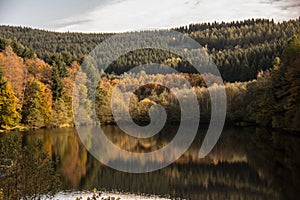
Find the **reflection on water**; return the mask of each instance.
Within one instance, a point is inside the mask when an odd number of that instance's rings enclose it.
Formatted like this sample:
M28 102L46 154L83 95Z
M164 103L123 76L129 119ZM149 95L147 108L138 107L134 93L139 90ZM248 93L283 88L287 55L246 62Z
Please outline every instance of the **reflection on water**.
M198 159L198 153L206 128L204 127L199 130L197 138L188 151L172 165L158 171L141 174L132 174L117 171L103 165L90 155L80 141L75 130L71 128L33 131L24 136L28 145L40 138L44 141L44 149L54 158L60 160L57 169L62 176L65 190L90 190L95 187L109 190L113 190L134 193L157 194L163 196L180 197L194 199L227 199L231 198L236 199L242 198L251 199L297 199L300 182L300 158L298 154L300 150L300 138L295 136L267 131L263 129L226 127L219 141L211 153L203 159ZM110 140L119 147L134 152L150 152L166 145L170 142L176 133L177 127L167 127L158 135L151 139L138 139L125 135L115 126L104 126L103 130ZM107 152L113 159L114 155ZM157 158L158 162L163 158Z

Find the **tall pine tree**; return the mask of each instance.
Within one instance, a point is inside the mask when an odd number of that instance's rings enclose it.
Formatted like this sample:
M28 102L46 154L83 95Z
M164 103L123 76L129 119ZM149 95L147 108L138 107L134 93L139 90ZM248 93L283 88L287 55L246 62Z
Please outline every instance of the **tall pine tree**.
M300 130L300 75L300 40L299 35L293 37L289 40L288 44L283 53L282 59L283 61L280 67L274 70L273 79L273 84L276 89L276 93L277 107L275 119L273 122L273 127L285 128L291 130Z

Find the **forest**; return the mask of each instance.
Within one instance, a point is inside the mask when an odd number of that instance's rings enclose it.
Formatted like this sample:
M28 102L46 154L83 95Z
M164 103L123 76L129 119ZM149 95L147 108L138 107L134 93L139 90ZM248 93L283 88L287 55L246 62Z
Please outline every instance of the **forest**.
M191 64L181 57L173 53L155 49L143 49L134 51L120 57L111 64L108 69L101 74L101 80L95 92L88 86L95 84L97 68L85 68L81 65L88 54L100 43L114 34L59 33L22 27L0 26L0 126L4 131L21 127L39 128L44 127L62 127L74 125L74 112L72 108L82 106L88 110L92 109L91 98L95 95L95 106L97 116L101 123L115 123L111 110L110 99L113 88L117 84L124 88L129 88L136 83L149 79L165 81L176 89L179 76L184 76L189 82L197 96L201 112L201 119L207 122L210 118L210 99L207 86L203 80L203 75L198 74ZM252 19L227 23L221 22L194 24L173 29L197 40L210 55L220 71L225 84L227 99L227 121L238 125L254 123L260 126L296 131L300 131L300 94L299 70L300 54L300 20L296 19L279 23L266 19ZM138 123L149 122L148 110L152 105L161 104L166 108L169 122L176 122L180 120L180 108L176 99L169 89L155 84L149 84L142 87L135 91L130 101L130 105L125 105L122 97L118 99L119 108L128 107L132 118ZM136 74L126 72L132 68L145 63L162 63L177 70L181 74L147 74L143 71ZM81 119L75 119L84 124L89 124L93 115L89 112L85 112ZM75 80L79 80L79 86L73 94ZM216 84L212 86L217 90L224 86ZM215 74L207 74L213 81ZM191 49L191 54L198 49Z

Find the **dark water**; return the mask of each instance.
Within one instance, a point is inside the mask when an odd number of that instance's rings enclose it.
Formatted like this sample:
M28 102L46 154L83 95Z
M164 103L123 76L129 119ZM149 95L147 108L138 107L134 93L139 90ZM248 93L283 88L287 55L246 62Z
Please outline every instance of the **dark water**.
M103 165L88 153L77 135L76 130L72 128L39 130L23 133L27 145L39 139L43 139L44 148L51 156L60 159L57 168L63 180L63 186L65 190L90 190L94 188L134 193L153 194L168 197L177 197L189 199L297 199L300 192L300 138L294 135L268 131L260 128L246 128L226 127L213 151L203 159L198 159L198 153L206 127L199 129L198 135L190 149L179 159L171 165L158 171L141 174L133 174L117 171ZM150 140L139 140L125 136L116 126L104 126L104 133L117 145L125 149L137 152L143 152L152 151L165 145L171 140L177 129L171 126L167 128L155 138Z

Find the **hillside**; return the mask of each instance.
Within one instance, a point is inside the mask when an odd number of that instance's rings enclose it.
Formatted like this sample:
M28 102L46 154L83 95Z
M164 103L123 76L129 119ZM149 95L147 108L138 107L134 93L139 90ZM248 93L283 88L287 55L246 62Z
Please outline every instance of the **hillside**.
M300 29L300 23L298 19L277 23L272 20L264 19L252 19L248 20L228 23L213 23L193 24L183 27L173 29L187 34L209 50L224 79L231 82L238 81L248 81L254 79L259 71L268 69L272 67L274 58L281 54L288 38L292 37ZM98 44L113 34L106 34L62 33L52 32L22 27L0 26L0 37L16 41L32 49L37 53L38 57L44 60L48 63L53 65L53 61L61 56L65 63L70 64L74 59L80 63L84 57ZM168 55L166 52L156 51L147 52L147 50L136 51L133 56L129 56L120 59L112 64L109 73L113 72L120 74L135 66L149 62L160 62L174 56L175 55ZM177 69L183 72L192 73L194 72L187 62L183 61L178 63L171 63ZM136 38L141 40L144 38Z
M90 111L93 95L96 100L95 105L98 119L103 123L115 123L111 112L110 99L114 86L119 83L123 88L133 87L135 83L143 82L149 78L166 82L174 88L177 88L179 75L172 74L147 76L142 72L138 74L122 74L131 68L138 65L149 62L158 62L171 66L184 73L183 75L190 83L197 96L201 112L201 119L209 120L211 107L209 93L202 76L196 72L188 62L174 54L160 50L147 49L135 51L121 57L112 63L107 71L103 74L99 84L95 73L96 68L81 69L80 64L85 56L100 42L112 34L57 33L28 28L0 26L0 127L5 130L20 124L33 128L72 126L74 121L74 108L84 107L84 113L78 121L83 124L90 123L92 116ZM298 122L300 117L299 98L299 46L299 20L277 23L273 21L257 19L240 22L204 24L194 24L187 27L181 27L176 29L200 41L211 54L220 70L225 82L225 87L227 95L227 120L238 125L244 122L256 123L265 126L295 131L300 131ZM130 105L126 105L123 99L119 98L117 102L119 108L128 107L134 120L139 123L149 122L148 110L153 105L160 103L165 107L169 116L168 120L177 123L180 119L180 107L176 98L169 89L152 84L141 87L135 91ZM75 94L73 92L76 75L80 82ZM90 88L94 83L98 86L96 93ZM182 98L185 94L184 91L178 91ZM125 77L124 82L120 84L119 80ZM215 84L214 89L218 90L220 86ZM197 116L188 116L192 119ZM214 76L210 74L212 81Z

